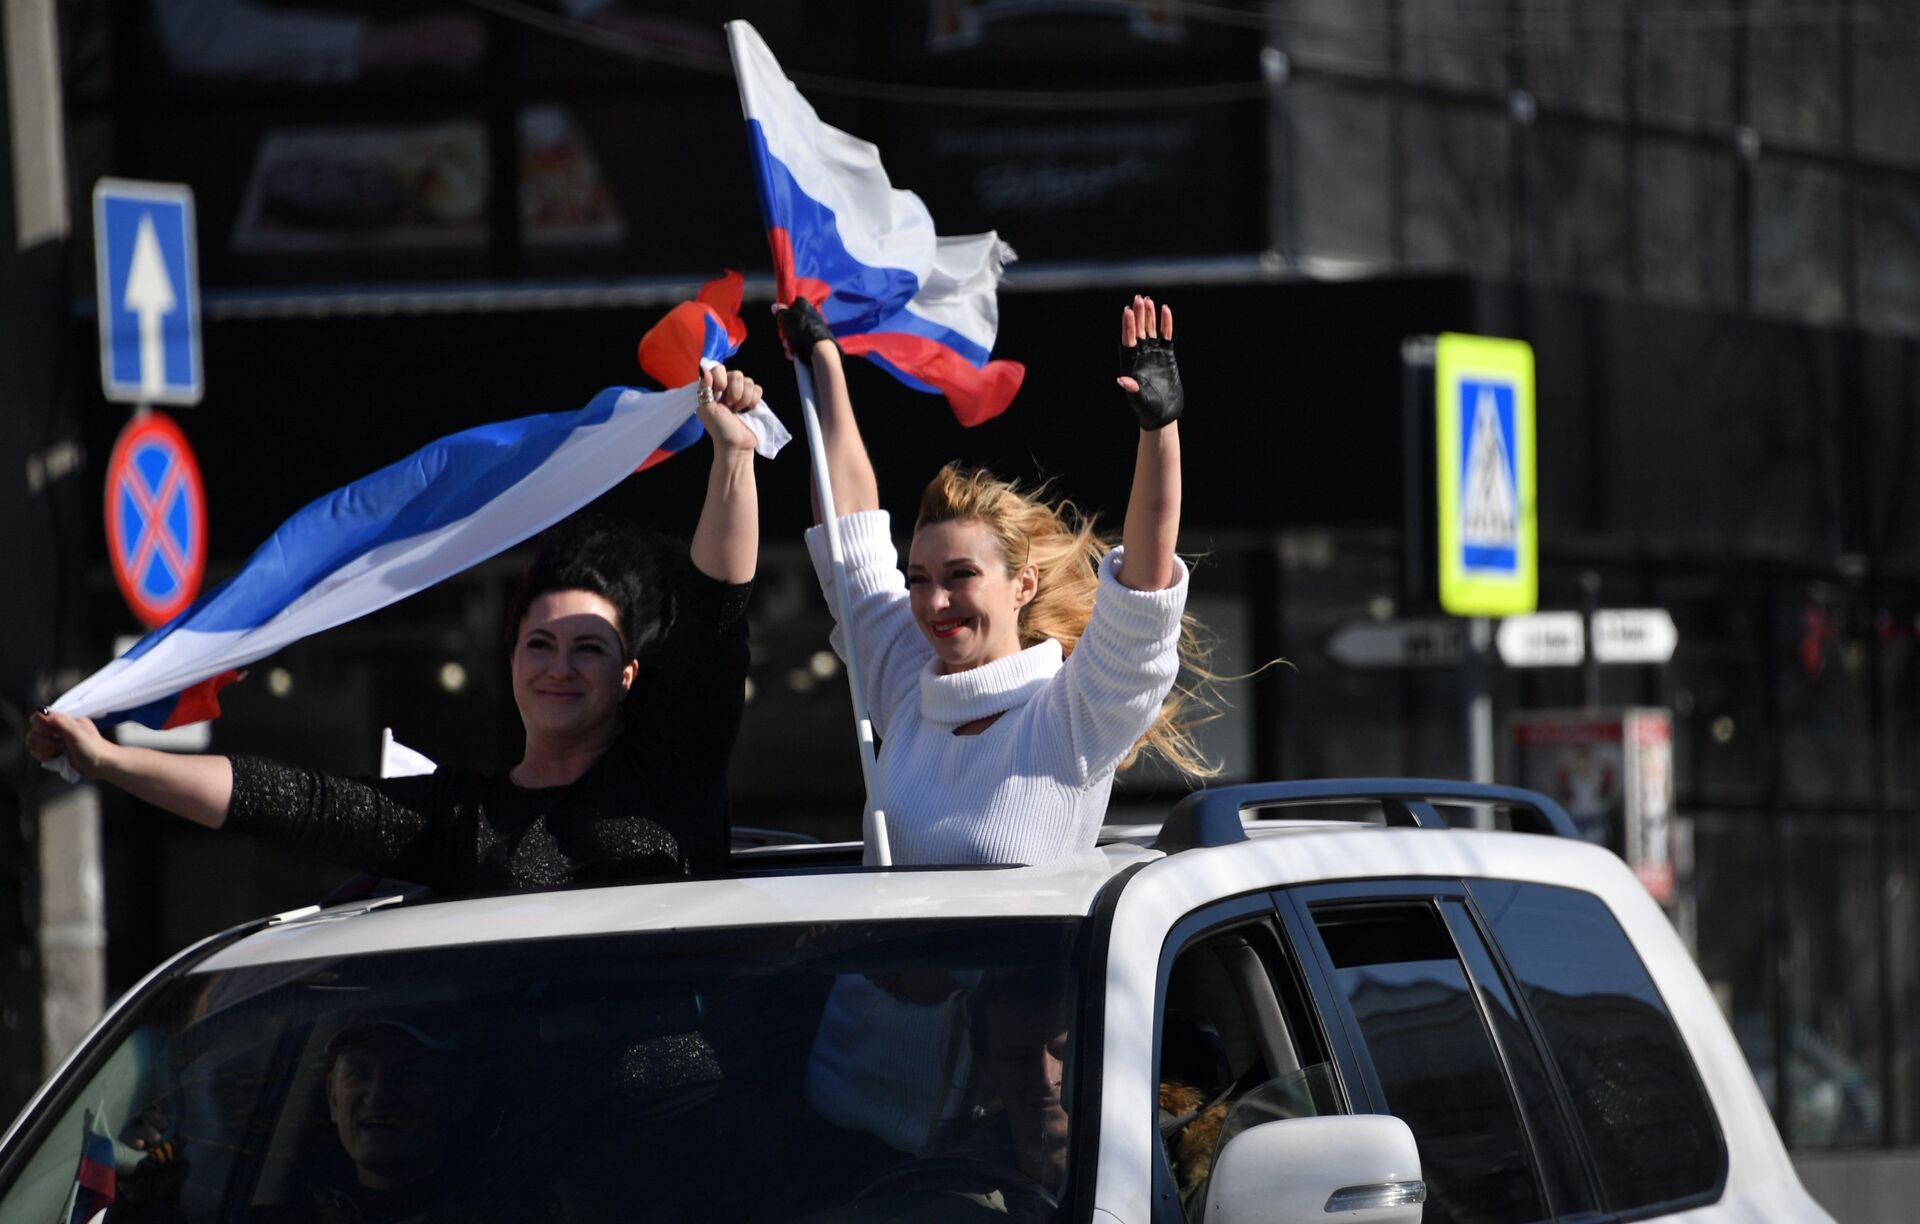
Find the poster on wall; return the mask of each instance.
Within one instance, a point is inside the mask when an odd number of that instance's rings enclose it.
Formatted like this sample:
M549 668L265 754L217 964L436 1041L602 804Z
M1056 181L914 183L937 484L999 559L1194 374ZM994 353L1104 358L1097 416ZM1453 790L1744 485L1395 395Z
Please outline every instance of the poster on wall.
M1528 711L1516 716L1510 724L1515 779L1519 785L1545 793L1561 803L1583 836L1620 854L1656 901L1668 906L1675 901L1676 887L1672 841L1673 770L1671 713L1666 709L1637 707L1591 711Z

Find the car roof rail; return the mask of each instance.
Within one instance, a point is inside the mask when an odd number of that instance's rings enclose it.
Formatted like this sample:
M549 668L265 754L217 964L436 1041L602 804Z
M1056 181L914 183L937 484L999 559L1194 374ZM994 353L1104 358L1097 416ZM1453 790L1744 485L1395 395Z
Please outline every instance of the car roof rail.
M1518 831L1522 814L1531 818L1527 831L1580 840L1580 836L1564 808L1544 794L1520 788L1440 779L1398 778L1348 778L1255 783L1203 789L1182 798L1162 825L1152 847L1170 854L1188 849L1223 845L1248 840L1241 813L1250 808L1288 807L1346 801L1379 803L1388 825L1444 830L1450 827L1435 806L1436 801L1445 805L1500 805L1512 812Z

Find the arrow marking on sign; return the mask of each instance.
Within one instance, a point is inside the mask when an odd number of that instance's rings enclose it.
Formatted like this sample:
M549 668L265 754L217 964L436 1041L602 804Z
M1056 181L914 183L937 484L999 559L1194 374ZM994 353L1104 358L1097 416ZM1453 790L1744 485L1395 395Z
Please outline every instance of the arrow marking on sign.
M142 213L137 231L122 306L138 318L141 371L140 379L143 396L157 397L164 391L166 374L162 330L162 318L177 308L176 296L158 240L151 213Z

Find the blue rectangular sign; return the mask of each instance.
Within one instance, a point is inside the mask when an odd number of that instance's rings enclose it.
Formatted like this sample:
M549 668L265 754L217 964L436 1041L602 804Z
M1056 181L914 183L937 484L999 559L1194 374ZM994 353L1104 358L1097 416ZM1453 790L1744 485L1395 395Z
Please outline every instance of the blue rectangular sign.
M193 197L185 185L101 179L93 194L103 392L109 401L185 405L197 404L203 395Z
M1519 569L1518 465L1515 450L1514 387L1511 382L1464 376L1459 382L1459 401L1465 413L1460 435L1459 462L1462 496L1461 566L1464 571L1512 577Z

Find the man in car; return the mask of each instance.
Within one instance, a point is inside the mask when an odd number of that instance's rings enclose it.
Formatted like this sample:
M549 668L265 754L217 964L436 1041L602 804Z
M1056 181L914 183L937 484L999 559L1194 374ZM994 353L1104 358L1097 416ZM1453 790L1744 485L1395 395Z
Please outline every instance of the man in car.
M395 1014L351 1018L327 1043L326 1102L339 1147L290 1203L258 1209L247 1217L252 1224L438 1224L442 1221L511 1218L489 1207L490 1199L447 1170L454 1147L459 1095L456 1060L461 1035L434 1017ZM114 1224L155 1224L180 1218L174 1203L189 1172L182 1144L166 1142L167 1120L151 1110L134 1126L129 1145L153 1154L123 1185L122 1202L108 1218ZM165 1184L163 1193L151 1193L148 1182Z
M982 1067L1004 1108L1016 1167L1035 1184L1057 1194L1065 1178L1070 1122L1063 1094L1063 1080L1069 1040L1065 1001L1055 982L1038 976L1018 975L989 981L983 988L987 994L978 1014L985 1033L977 1035Z
M343 1150L353 1167L352 1184L315 1187L315 1199L325 1209L359 1212L341 1218L380 1221L422 1218L444 1197L438 1180L446 1161L452 1131L454 1087L450 1057L459 1046L459 1037L402 1018L373 1019L348 1024L327 1043L330 1067L326 1083L328 1110Z

